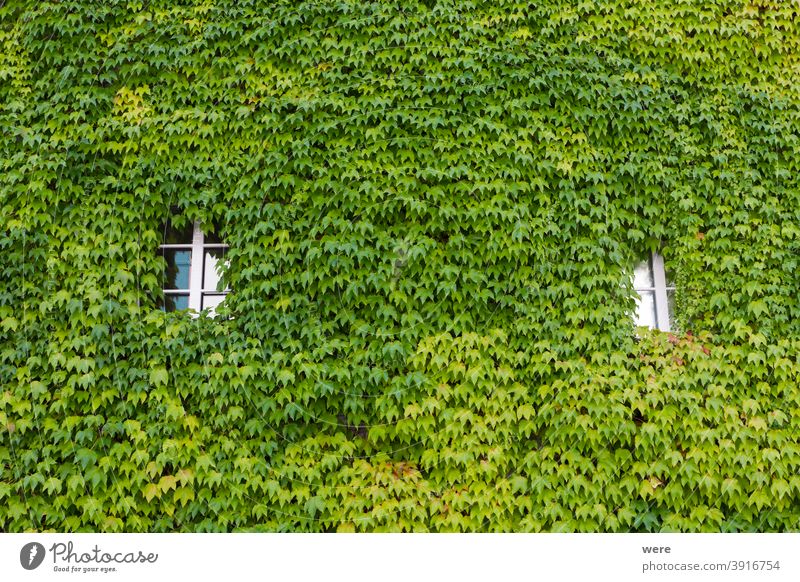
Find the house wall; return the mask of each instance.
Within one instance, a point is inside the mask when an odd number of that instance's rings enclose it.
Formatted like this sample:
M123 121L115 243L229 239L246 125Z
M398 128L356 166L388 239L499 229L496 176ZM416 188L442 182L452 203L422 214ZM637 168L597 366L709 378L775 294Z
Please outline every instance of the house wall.
M376 531L783 531L796 529L800 515L798 347L800 343L797 10L789 3L594 2L566 8L561 2L284 3L240 1L182 5L172 3L15 2L0 9L0 124L6 129L0 147L0 436L0 528L4 531ZM164 266L157 256L165 218L219 224L230 249L230 293L215 318L156 310ZM658 249L676 278L678 332L667 334L633 329L629 272L637 260Z

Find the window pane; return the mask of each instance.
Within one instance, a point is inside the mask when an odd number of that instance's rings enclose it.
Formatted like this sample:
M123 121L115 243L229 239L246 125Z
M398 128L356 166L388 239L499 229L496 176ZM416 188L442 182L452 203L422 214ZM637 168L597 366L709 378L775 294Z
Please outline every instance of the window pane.
M193 226L192 221L187 221L185 225L176 220L181 226L176 227L171 219L166 225L162 226L162 232L164 239L161 244L192 244Z
M213 313L215 309L225 298L225 294L210 294L204 293L202 297L202 302L201 309L205 310L208 309Z
M161 253L165 260L166 264L163 289L189 289L189 276L191 264L191 251L187 250L161 249Z
M209 230L208 232L204 232L204 244L219 244L223 242L218 234L220 230L216 222Z
M205 249L204 256L204 266L203 281L202 285L204 290L213 291L224 291L226 287L225 283L222 279L220 272L224 264L224 256L227 249L222 248L218 249Z
M668 309L669 319L669 326L671 330L675 330L675 290L667 290Z
M636 267L634 273L634 280L633 284L635 289L650 288L654 286L653 274L649 260L639 263Z
M636 310L636 326L644 326L652 328L656 328L655 294L651 291L643 291L638 292Z
M169 312L179 310L188 309L188 304L189 298L187 294L164 294L158 303L158 307L163 310Z

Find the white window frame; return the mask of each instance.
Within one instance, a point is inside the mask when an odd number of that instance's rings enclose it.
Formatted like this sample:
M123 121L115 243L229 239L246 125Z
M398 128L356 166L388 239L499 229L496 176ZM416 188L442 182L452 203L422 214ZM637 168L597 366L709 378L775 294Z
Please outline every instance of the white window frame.
M667 332L671 331L670 320L668 291L675 292L675 286L667 284L666 275L663 256L656 252L653 252L649 260L650 266L652 270L653 282L653 287L634 287L635 292L644 291L653 292L654 296L656 324L655 329Z
M191 243L183 243L161 244L159 248L165 250L191 250L190 261L188 310L200 313L204 294L227 295L231 289L227 288L221 292L214 289L203 289L203 280L205 257L205 249L228 249L230 245L223 243L206 243L204 234L201 228L200 223L196 221L193 226ZM162 289L163 295L186 295L187 289ZM213 312L215 308L207 308Z

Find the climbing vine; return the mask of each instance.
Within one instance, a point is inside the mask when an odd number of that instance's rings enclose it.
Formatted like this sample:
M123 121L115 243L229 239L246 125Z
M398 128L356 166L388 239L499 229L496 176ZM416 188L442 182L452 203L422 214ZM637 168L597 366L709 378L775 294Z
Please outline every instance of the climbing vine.
M800 248L798 8L789 2L713 0L692 3L652 0L393 2L19 1L0 4L0 486L0 531L794 531L800 518ZM215 317L157 310L165 266L157 252L166 222L217 224L230 248L225 276L232 289ZM631 270L637 259L659 249L677 282L676 333L634 330Z

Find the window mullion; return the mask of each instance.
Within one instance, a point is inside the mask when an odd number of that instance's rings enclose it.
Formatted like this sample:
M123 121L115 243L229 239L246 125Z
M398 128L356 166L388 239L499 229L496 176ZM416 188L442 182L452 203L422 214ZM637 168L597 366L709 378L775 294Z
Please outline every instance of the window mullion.
M203 234L199 222L194 223L192 242L192 251L190 271L190 286L189 303L188 307L198 312L201 310L203 263L204 258L203 253Z

